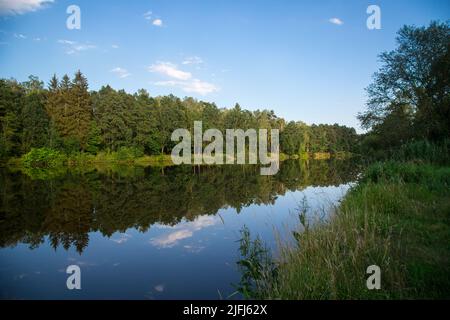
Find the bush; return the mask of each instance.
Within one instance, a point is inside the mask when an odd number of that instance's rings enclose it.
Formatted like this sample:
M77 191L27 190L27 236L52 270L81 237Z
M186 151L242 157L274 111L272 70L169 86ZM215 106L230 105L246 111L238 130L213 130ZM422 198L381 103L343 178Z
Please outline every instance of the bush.
M47 168L59 166L63 164L66 158L63 154L58 151L52 149L46 148L41 148L37 149L33 148L33 149L22 157L22 162L25 167L36 168Z
M450 140L445 140L439 143L431 143L425 140L424 140L407 143L403 145L392 153L392 159L399 161L409 161L420 160L428 163L441 164L450 164Z
M384 182L402 182L407 183L420 184L432 189L439 189L443 186L450 188L450 168L446 167L437 167L432 165L424 164L404 163L392 161L382 163L376 163L372 165L365 171L362 182L371 182L375 183Z
M121 161L133 160L137 158L141 157L145 154L144 153L141 149L133 147L122 147L116 152L115 156L116 160Z
M78 153L73 153L68 157L67 161L69 165L81 165L90 163L94 161L95 157L95 156L89 153L84 153L76 152Z

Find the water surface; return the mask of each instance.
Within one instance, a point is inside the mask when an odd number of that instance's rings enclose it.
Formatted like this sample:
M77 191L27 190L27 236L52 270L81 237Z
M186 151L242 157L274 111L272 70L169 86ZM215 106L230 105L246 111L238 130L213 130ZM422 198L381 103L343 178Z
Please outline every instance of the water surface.
M65 169L49 171L32 170L23 172L0 168L1 207L0 212L0 298L5 299L216 299L230 295L241 278L235 262L239 259L238 242L243 225L247 226L253 235L259 235L271 248L276 249L275 232L289 239L289 231L298 226L298 209L307 203L309 221L313 222L327 219L330 205L336 204L356 178L357 168L352 161L284 161L276 176L261 176L257 167L245 166L145 168L141 167L100 167L81 170ZM65 269L73 263L81 267L81 290L67 290Z

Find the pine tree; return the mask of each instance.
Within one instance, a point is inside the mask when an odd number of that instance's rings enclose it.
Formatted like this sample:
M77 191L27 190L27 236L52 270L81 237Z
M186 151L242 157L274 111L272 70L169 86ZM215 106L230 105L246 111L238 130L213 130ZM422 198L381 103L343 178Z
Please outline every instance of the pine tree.
M67 75L63 76L62 80L59 84L55 75L50 82L49 89L49 95L47 101L47 112L49 113L52 123L55 127L60 135L63 139L66 146L71 151L76 151L77 148L82 150L86 149L89 134L92 115L91 99L88 90L88 85L87 80L79 70L75 75L73 82Z
M82 150L86 149L92 118L92 107L90 95L88 89L88 83L86 77L79 71L77 71L70 90L69 91L69 105L71 110L67 125L70 131L69 135L79 141Z
M21 137L21 121L20 116L23 103L24 89L14 80L0 80L0 157L6 157L20 155Z

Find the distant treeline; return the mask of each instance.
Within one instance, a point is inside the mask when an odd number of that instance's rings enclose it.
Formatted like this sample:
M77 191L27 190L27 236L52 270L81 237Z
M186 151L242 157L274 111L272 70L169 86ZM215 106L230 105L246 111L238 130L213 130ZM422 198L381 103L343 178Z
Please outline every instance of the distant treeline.
M218 108L215 104L197 100L190 97L181 99L172 95L151 97L147 91L142 89L133 94L106 86L97 91L89 91L87 78L79 70L71 80L66 74L59 80L55 74L45 89L44 83L34 76L30 76L28 81L20 83L15 80L0 79L0 158L17 157L27 153L33 148L50 148L69 154L81 152L96 154L101 151L114 152L124 148L133 148L142 155L168 154L176 143L171 141L171 133L178 128L185 128L193 130L194 121L202 121L204 130L215 128L220 130L231 129L280 129L280 151L289 155L305 153L326 152L353 152L357 144L358 136L355 129L338 125L307 125L302 122L288 122L276 116L273 111L263 110L250 111L243 109L237 103L233 109Z

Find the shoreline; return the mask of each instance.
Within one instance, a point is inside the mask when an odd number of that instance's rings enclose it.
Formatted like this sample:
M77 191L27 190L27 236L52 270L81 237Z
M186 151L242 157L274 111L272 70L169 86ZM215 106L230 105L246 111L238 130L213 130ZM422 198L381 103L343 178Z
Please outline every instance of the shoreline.
M94 155L81 153L71 156L60 154L63 158L55 165L48 166L46 165L28 165L24 164L24 155L19 158L12 158L0 161L0 166L5 167L36 169L44 170L59 167L65 167L69 168L78 167L82 167L92 165L126 165L150 167L166 167L175 166L170 155L165 154L161 155L146 155L139 157L132 157L125 159L117 159L115 153ZM347 152L325 153L321 153L306 153L290 155L280 153L279 158L280 162L288 160L343 160L350 159L356 155ZM193 163L188 165L196 166L198 165ZM203 163L200 165L209 165L211 164ZM225 165L223 164L212 164L215 165ZM45 158L43 161L47 161Z
M262 267L253 274L253 293L247 298L300 300L308 299L448 299L450 295L450 253L448 245L450 241L450 167L419 163L388 161L374 164L365 170L361 179L345 196L329 222L310 228L306 227L304 232L293 232L294 245L280 244L278 258L274 259L261 255L254 263ZM381 290L369 290L367 284L369 276L368 268L375 265L381 269ZM257 240L249 244L254 247Z

